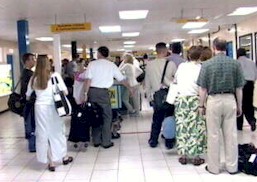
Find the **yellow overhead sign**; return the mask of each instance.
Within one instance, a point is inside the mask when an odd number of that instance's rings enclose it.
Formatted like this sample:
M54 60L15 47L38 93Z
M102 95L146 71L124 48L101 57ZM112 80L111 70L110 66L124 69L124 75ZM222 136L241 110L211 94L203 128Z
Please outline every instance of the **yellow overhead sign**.
M202 19L179 19L175 22L178 23L182 23L195 22L208 22L208 19L200 18Z
M93 28L91 28L91 23L78 23L76 24L59 24L51 25L51 32L54 33L68 32L83 31L89 31Z

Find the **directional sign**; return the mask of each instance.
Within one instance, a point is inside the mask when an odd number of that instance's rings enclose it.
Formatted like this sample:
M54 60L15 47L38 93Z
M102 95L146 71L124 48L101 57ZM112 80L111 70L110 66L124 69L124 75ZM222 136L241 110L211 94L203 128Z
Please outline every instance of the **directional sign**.
M51 25L51 32L54 33L68 32L83 31L90 31L92 29L91 24L92 23L78 23L76 24L59 24Z

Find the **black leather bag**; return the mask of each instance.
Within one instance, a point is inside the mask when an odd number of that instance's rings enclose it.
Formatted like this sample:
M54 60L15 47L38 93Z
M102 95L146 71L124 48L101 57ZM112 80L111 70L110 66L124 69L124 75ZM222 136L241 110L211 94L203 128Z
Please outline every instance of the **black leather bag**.
M165 101L166 103L166 99L168 92L168 88L162 88L160 89L154 93L153 97L154 99L154 106L157 108L162 109L164 105Z
M23 116L23 111L25 106L26 100L26 98L24 98L19 94L15 92L17 88L20 83L21 80L20 79L14 88L12 94L9 96L8 103L7 103L10 110L15 113L21 116Z
M141 83L142 82L144 81L145 77L145 71L142 72L144 73L142 73L136 78L137 82Z
M170 104L166 102L166 100L168 93L168 89L169 91L168 87L164 88L161 87L159 90L154 93L153 97L154 101L154 105L155 109L160 110L169 110L172 105L170 105ZM164 79L167 67L169 61L167 60L164 67L162 75L161 84L162 86L164 83Z

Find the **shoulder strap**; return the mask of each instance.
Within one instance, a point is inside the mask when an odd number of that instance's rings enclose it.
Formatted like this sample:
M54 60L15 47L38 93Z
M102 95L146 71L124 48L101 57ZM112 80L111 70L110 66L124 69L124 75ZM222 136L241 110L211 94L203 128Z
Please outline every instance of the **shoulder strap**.
M21 81L21 76L19 80L13 89L12 92L16 92L15 91L20 83Z
M56 76L51 76L51 81L53 86L55 86L55 88L53 87L54 94L55 93L60 91L58 84L59 82Z
M163 71L161 80L161 84L165 83L164 82L164 79L166 71L169 61L170 60L166 60L166 61Z

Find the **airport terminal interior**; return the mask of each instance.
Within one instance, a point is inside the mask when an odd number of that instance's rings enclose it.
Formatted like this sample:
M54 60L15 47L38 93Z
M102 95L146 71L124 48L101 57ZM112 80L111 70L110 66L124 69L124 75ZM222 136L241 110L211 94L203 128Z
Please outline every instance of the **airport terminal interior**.
M105 146L96 147L92 140L85 146L83 142L79 142L76 146L68 140L71 124L71 116L60 117L65 124L65 135L67 139L67 147L68 155L73 157L73 161L67 165L63 165L62 160L55 164L55 172L51 171L48 165L38 162L36 152L29 152L28 141L25 137L25 131L24 118L11 111L8 104L9 98L15 86L19 85L16 90L19 94L20 87L19 82L23 68L22 57L25 53L32 53L36 59L43 55L52 60L52 68L62 75L64 60L72 61L78 55L80 59L89 64L97 59L98 47L105 46L111 51L107 59L118 64L117 58L123 59L127 55L131 55L133 59L138 61L142 70L157 58L156 44L163 41L170 53L173 44L178 44L182 46L182 51L179 55L187 61L190 47L194 46L209 47L213 50L213 42L217 37L226 41L226 55L232 59L237 59L237 48L244 48L247 58L257 65L257 0L251 0L111 0L0 0L0 145L0 182L119 182L209 182L216 181L237 182L241 181L252 182L257 180L256 176L242 172L231 175L225 168L225 160L224 143L220 139L220 173L215 175L210 173L206 167L208 164L206 152L201 156L206 162L198 166L191 163L183 166L176 146L166 148L165 140L162 136L163 128L159 137L157 146L151 147L148 142L150 136L154 110L147 95L146 84L143 79L138 84L140 111L136 113L128 110L122 101L123 88L118 84L110 88L112 109L118 112L117 120L122 119L117 130L121 137L113 137L114 146L105 148ZM253 144L257 149L257 131L244 119L242 130L237 131L238 144ZM255 118L257 118L257 80L254 80L253 103ZM255 163L253 170L257 171L257 150L250 156L249 163ZM219 138L223 138L221 132Z

